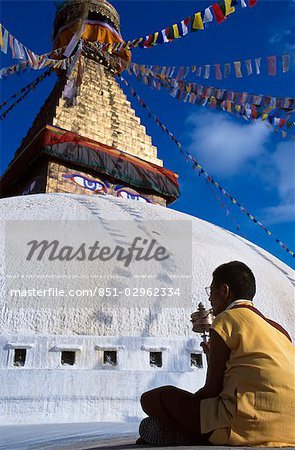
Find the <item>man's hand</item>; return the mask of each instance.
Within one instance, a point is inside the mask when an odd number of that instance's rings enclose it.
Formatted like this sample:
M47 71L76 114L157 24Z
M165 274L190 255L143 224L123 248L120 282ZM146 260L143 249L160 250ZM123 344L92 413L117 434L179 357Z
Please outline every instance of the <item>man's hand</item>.
M199 316L198 312L195 312L191 314L192 330L192 331L196 332L200 332L197 329L197 324L198 314Z

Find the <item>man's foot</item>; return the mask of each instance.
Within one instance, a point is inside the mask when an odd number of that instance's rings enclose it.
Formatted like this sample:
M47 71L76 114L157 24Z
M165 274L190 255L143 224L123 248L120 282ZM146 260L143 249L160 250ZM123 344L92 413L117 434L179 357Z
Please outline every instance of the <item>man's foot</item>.
M148 444L157 446L162 445L171 445L178 444L177 433L167 429L160 420L154 417L148 417L143 419L139 427L139 432L140 438Z

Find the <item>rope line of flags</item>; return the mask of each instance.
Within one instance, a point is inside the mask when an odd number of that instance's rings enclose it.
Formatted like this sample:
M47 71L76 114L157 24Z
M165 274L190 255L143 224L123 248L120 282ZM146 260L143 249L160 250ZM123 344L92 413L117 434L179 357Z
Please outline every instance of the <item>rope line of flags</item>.
M292 118L295 107L295 99L288 97L275 97L259 94L251 94L247 92L236 92L208 86L204 86L191 82L168 77L164 75L156 75L151 70L139 65L131 63L129 67L128 72L136 77L141 82L153 89L159 90L163 87L167 90L171 96L184 102L203 107L207 106L213 109L219 109L235 115L240 116L247 121L260 119L267 122L285 138L295 124Z
M276 242L289 254L293 257L295 257L295 253L285 244L280 240L274 236L272 232L259 221L242 205L212 177L208 173L188 151L184 150L181 143L177 140L173 134L164 124L152 111L136 92L130 85L128 81L122 77L121 74L120 79L125 86L130 90L132 97L134 97L142 107L148 111L148 117L154 119L156 123L162 130L175 144L178 148L181 154L185 155L185 161L191 164L193 170L198 170L199 174L204 176L209 183L210 183L220 192L235 205L253 222L266 232L268 236L273 236Z
M0 105L0 109L1 109L5 106L13 99L19 97L16 101L5 110L0 116L0 120L4 120L7 116L11 110L12 110L22 101L27 97L29 93L37 87L40 83L42 81L46 78L51 75L52 71L52 68L49 68L48 70L43 73L32 82L23 88L22 89Z
M124 42L119 49L131 49L136 47L145 48L149 48L159 44L168 43L194 32L203 31L208 28L209 24L213 22L219 24L227 20L230 15L234 13L239 9L255 6L258 0L223 0L209 6L204 10L195 12L194 14L178 22L163 29L141 37Z
M182 80L186 79L187 75L191 74L197 78L201 78L208 79L213 77L217 80L226 79L233 75L238 79L248 76L265 74L269 76L275 76L281 73L289 73L291 66L291 53L285 53L280 55L274 55L265 57L253 58L245 60L237 60L224 63L220 63L185 66L173 66L145 65L135 64L144 70L153 72L156 75L176 78L178 80Z

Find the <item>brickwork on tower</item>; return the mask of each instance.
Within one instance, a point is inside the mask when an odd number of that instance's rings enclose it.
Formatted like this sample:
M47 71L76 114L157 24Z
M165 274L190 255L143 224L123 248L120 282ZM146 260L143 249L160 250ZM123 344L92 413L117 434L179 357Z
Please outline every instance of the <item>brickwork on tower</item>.
M67 107L65 99L60 98L53 121L53 125L76 133L82 136L102 143L111 146L159 166L163 166L163 161L157 158L157 148L152 145L151 137L147 135L145 127L141 125L140 120L136 115L125 95L112 74L103 66L82 56L84 69L82 83L80 87L75 106Z

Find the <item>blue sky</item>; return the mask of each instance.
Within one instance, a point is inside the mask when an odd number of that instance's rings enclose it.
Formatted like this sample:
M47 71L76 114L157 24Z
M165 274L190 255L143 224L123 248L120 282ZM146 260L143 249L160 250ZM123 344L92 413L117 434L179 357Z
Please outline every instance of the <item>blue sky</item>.
M294 250L295 246L294 223L295 219L294 202L295 187L294 176L294 142L289 138L283 139L261 123L249 123L225 113L181 102L169 96L166 91L154 91L138 82L135 78L123 75L153 111L183 145L226 190L272 231L274 235ZM239 9L222 24L211 24L205 31L191 34L170 44L159 45L150 49L134 49L132 58L134 62L151 65L178 66L201 65L228 62L291 53L291 68L288 74L279 73L276 77L268 76L263 63L261 75L244 76L238 80L233 74L226 80L217 80L212 76L207 80L194 78L190 73L186 79L205 85L245 92L277 96L294 96L294 26L291 21L295 11L295 1L276 1L260 0L254 8ZM211 186L186 163L176 147L146 114L135 100L131 99L133 106L152 138L166 167L179 173L181 196L172 208L201 218L235 232L240 224L240 233L290 265L295 261L277 243L233 205L224 199L227 206L223 209ZM132 39L166 27L210 5L213 1L150 1L112 1L121 16L121 30L125 39ZM1 1L1 22L22 43L39 54L49 51L52 45L52 28L56 6L50 1ZM26 99L13 110L1 124L1 173L3 173L38 111L49 94L56 80L54 75L40 84ZM1 96L5 100L39 75L40 71L33 71L12 76L1 82ZM8 56L1 54L1 67L12 65L13 60ZM225 214L226 207L230 215Z

